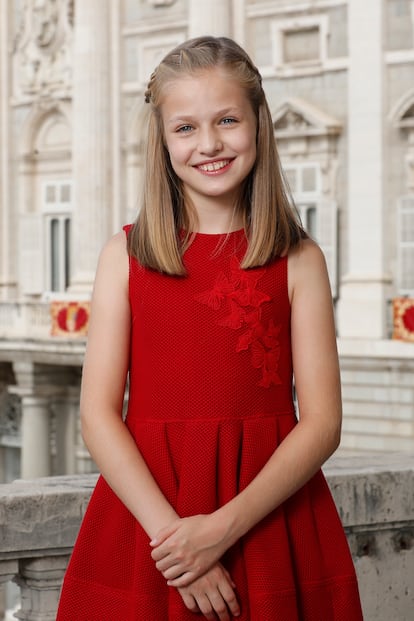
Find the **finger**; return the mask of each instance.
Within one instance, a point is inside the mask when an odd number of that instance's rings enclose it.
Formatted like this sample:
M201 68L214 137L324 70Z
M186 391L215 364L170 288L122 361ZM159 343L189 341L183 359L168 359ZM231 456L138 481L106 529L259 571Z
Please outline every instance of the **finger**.
M174 568L176 569L180 564L180 560L178 558L174 558L171 554L155 562L155 564L157 569L162 573L167 572L171 570L171 575L171 576L164 576L167 577L172 577L170 578L176 577L182 573L185 571L185 567L180 567L181 571L177 575L177 576L173 576L172 574L175 573Z
M216 590L207 594L210 601L212 607L215 613L220 621L230 621L230 617L228 608L219 590Z
M188 610L189 610L194 613L199 613L200 611L197 603L193 596L185 592L180 591L183 601Z
M230 574L222 565L218 565L218 567L221 571L221 576L219 575L217 579L217 588L231 613L234 616L239 616L241 611L235 590L236 585L232 579Z
M179 571L177 577L173 578L167 580L167 585L177 588L185 587L190 585L193 581L200 577L201 571L197 572L193 571L181 573L181 575ZM165 575L163 574L165 578Z
M220 583L218 587L222 597L231 613L234 616L239 616L241 611L239 603L236 594L232 588L229 583L224 582Z
M222 568L228 580L229 584L234 588L236 587L236 585L231 577L230 573L223 567Z
M204 617L210 621L217 621L215 613L213 609L210 601L206 594L200 594L196 599L198 606Z
M159 561L163 559L167 554L158 548L151 550L151 556L154 561Z
M178 527L178 523L174 523L170 525L161 529L150 542L151 547L156 547L160 545L173 534L175 533Z
M162 545L159 547L154 548L151 552L151 556L154 561L159 561L167 557L171 554L171 550L166 546Z

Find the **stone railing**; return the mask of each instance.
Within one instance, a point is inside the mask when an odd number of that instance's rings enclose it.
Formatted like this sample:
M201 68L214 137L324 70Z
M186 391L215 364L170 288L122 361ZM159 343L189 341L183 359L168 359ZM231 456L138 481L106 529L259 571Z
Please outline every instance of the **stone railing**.
M345 527L358 574L365 621L408 621L413 618L414 600L414 455L377 454L364 456L337 456L331 459L324 469ZM82 476L45 478L29 481L18 481L0 487L0 583L13 579L21 587L21 608L16 617L27 621L54 621L62 578L79 525L97 475Z
M50 337L51 326L50 311L50 307L49 303L41 302L29 302L25 303L11 302L0 302L0 338L19 338L23 337L38 338L46 338Z

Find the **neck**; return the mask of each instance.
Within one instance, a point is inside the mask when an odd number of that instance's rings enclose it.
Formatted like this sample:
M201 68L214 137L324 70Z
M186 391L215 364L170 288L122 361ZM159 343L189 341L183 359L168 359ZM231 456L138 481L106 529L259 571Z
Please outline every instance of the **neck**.
M193 207L197 217L197 232L209 234L221 234L243 229L243 218L241 213L234 204L227 206L214 201L207 204L192 204L189 208Z

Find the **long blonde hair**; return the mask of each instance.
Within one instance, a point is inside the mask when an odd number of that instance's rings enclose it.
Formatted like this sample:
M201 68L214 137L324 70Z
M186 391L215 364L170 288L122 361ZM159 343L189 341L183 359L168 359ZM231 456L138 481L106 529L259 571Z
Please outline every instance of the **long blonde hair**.
M144 266L172 275L186 275L182 257L191 239L191 233L197 230L197 216L194 208L184 201L182 184L172 168L168 152L164 143L163 126L160 109L164 85L184 76L194 75L201 71L220 67L244 89L256 116L257 126L256 148L257 152L255 164L244 182L236 208L242 214L248 245L241 267L246 268L261 266L287 251L307 236L300 223L288 192L281 168L276 146L271 115L262 86L262 81L259 72L245 51L230 38L205 36L186 41L167 54L152 74L145 95L145 101L151 105L146 150L143 203L136 221L128 237L128 251ZM183 239L182 231L187 232Z

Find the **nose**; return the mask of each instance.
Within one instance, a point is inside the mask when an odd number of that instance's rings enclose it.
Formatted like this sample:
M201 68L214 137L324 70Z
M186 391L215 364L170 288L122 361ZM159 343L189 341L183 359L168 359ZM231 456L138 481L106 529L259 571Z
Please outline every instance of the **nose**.
M200 130L199 135L198 150L200 154L213 155L219 152L223 147L222 141L221 141L217 131L213 128L204 128Z

